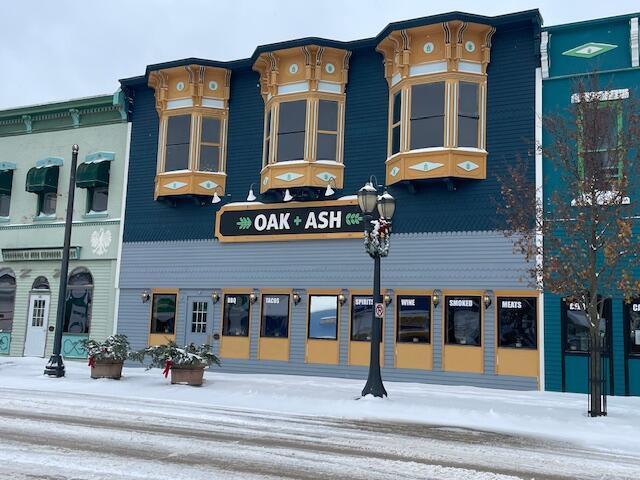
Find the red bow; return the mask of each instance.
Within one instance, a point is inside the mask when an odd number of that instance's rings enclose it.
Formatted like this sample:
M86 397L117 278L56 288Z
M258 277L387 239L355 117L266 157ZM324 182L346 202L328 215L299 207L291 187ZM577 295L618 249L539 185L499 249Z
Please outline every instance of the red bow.
M168 375L170 370L171 370L173 363L171 360L166 360L165 365L165 367L162 373L166 379Z
M95 358L93 356L89 356L88 359L88 366L94 368L96 364Z

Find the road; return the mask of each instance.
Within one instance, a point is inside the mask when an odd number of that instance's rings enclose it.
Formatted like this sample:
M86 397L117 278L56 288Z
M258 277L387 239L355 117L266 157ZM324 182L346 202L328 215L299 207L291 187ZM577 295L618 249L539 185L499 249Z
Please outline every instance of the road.
M451 427L287 415L264 411L223 407L181 401L138 399L0 388L0 478L16 480L153 479L368 479L477 479L481 480L526 479L610 479L638 478L640 463L638 458L575 447L568 444Z

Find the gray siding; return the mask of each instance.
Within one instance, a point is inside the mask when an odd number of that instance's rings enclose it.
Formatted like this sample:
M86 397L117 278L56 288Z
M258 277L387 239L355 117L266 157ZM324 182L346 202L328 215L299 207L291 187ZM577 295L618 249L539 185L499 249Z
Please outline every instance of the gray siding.
M305 364L305 353L308 288L371 289L372 261L365 253L360 240L340 240L231 244L221 244L214 240L196 241L145 243L125 243L123 247L119 332L127 334L136 349L147 344L150 303L142 304L139 293L146 288L181 288L177 325L177 342L184 341L184 334L188 295L210 295L214 288L253 288L257 289L294 288L301 291L302 299L298 305L291 305L289 362L258 361L260 299L252 308L250 331L250 360L224 360L223 371L277 373L366 378L366 368L347 366L349 331L350 298L340 309L340 366L330 366ZM492 232L437 234L403 234L392 237L392 253L382 261L382 289L392 289L397 292L403 289L473 289L478 290L527 289L521 281L526 266L522 258L512 253L512 244L499 233ZM442 372L442 326L443 304L434 309L432 323L433 371L394 369L394 303L387 310L384 326L384 376L390 380L428 382L524 389L536 388L536 379L495 375L495 334L493 305L485 311L483 329L485 375ZM214 332L221 332L221 302L213 306Z

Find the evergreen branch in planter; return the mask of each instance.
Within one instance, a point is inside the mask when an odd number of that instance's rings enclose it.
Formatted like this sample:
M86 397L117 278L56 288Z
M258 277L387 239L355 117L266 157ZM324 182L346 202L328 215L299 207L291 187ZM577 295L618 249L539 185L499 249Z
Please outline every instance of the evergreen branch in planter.
M164 368L163 373L166 377L171 369L193 369L204 368L213 364L220 366L220 360L211 350L211 345L204 345L198 346L192 343L182 348L178 347L175 342L171 341L163 345L156 345L145 348L131 354L131 359L144 363L145 358L149 358L151 362L147 365L147 369L155 367L160 368Z
M89 366L93 366L97 363L103 362L104 363L123 362L129 358L130 350L130 345L126 335L113 335L106 338L103 342L99 342L93 339L82 339L82 345L88 354Z

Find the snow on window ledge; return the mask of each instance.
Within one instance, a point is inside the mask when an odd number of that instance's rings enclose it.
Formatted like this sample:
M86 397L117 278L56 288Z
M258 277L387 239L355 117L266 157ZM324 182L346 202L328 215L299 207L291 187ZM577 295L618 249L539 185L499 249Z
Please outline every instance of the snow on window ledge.
M619 196L619 192L613 191L603 191L596 194L596 203L599 205L614 205L618 204L627 205L631 203L630 198L626 196L622 197ZM587 194L583 194L580 198L571 200L571 206L581 206L592 205L591 195Z

